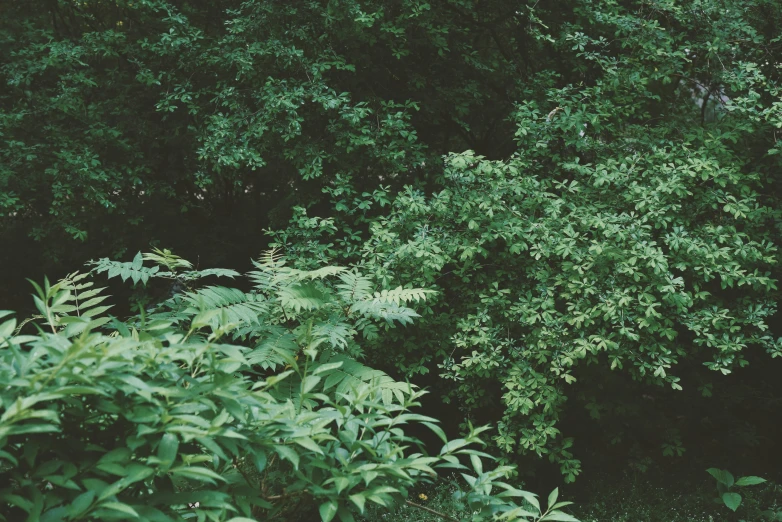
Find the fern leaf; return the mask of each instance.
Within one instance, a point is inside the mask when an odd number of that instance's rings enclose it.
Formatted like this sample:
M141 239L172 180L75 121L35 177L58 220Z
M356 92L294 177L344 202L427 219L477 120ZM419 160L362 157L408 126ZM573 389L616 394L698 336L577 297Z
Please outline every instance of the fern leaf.
M253 265L258 269L247 274L254 284L255 288L262 292L269 293L274 293L278 290L286 276L290 272L290 268L285 266L285 258L281 256L278 250L274 249L264 253L258 261L253 261Z
M105 287L94 288L94 282L85 280L91 273L84 273L74 272L59 281L52 289L59 291L57 297L53 300L51 310L58 316L57 323L66 326L62 333L68 338L80 334L85 330L95 328L106 323L110 319L99 316L108 310L114 305L101 305L110 296L101 294Z
M346 268L333 266L327 266L311 271L303 271L295 269L292 269L288 272L290 280L295 281L303 281L308 279L312 280L317 279L323 279L344 272Z
M358 313L365 316L384 320L390 323L397 322L401 324L409 324L413 322L413 318L419 317L419 314L410 308L391 303L385 303L382 301L372 299L357 302L352 304L350 309L351 313Z
M182 280L191 281L210 276L234 278L242 275L238 272L230 269L222 269L216 268L214 269L209 269L183 272L178 275L178 278Z
M321 391L326 392L333 388L337 394L344 394L364 384L375 386L382 395L384 403L389 404L395 399L400 403L404 402L406 396L410 395L415 387L410 383L396 381L386 373L366 366L355 360L343 355L335 355L321 361L319 365L329 365L335 363L342 363L338 366L320 374L325 377ZM313 371L317 371L317 366L313 366Z
M210 286L198 290L194 292L188 292L182 296L183 301L190 305L185 312L193 314L202 314L209 311L220 312L213 315L210 320L210 324L214 327L228 323L260 324L260 317L267 312L268 306L265 300L257 294L245 293L240 290L226 287Z
M404 403L406 398L413 393L415 386L409 383L396 381L384 372L370 368L355 360L343 355L336 355L322 359L310 367L311 371L305 382L308 393L329 392L339 395L347 395L363 386L369 386L377 392L385 404ZM274 397L297 404L301 398L302 384L301 376L294 374L279 383L271 393ZM305 401L301 406L308 407L309 402Z
M251 352L247 355L248 364L260 366L265 369L276 370L277 367L285 364L286 359L289 360L295 356L299 349L295 336L286 329L276 328Z
M349 303L367 298L372 294L372 282L370 278L359 274L356 272L352 271L343 273L340 276L341 284L336 285L340 298Z
M328 295L323 292L312 283L303 283L289 286L279 289L278 296L283 307L292 309L298 313L302 310L311 310L319 308L325 304L328 299Z
M426 299L427 295L435 294L434 290L415 288L405 289L400 286L392 290L383 290L374 294L374 301L381 303L392 303L396 305L413 301L418 302Z
M154 247L152 253L137 254L138 262L138 267L140 267L142 260L151 261L159 265L167 267L170 272L174 272L178 268L192 268L192 263L172 253L170 250L166 249L161 250ZM134 263L136 260L134 257Z
M335 323L329 322L324 322L316 324L312 330L312 335L315 340L326 340L334 349L347 349L349 340L355 335L356 331L346 323L340 321Z
M301 379L299 375L294 373L275 385L270 394L275 398L282 401L289 401L294 404L298 404L301 394ZM309 401L302 406L309 407Z
M135 257L133 262L123 262L113 261L106 258L91 263L97 266L92 270L97 273L107 272L108 278L121 277L123 281L131 279L135 285L140 281L145 285L151 277L154 277L159 271L159 266L151 267L145 267L141 265L142 259L140 252Z

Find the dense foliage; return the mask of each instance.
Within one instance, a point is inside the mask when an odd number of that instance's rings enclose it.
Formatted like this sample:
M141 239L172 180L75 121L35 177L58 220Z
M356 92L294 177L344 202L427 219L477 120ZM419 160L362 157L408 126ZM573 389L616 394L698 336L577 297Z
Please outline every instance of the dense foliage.
M317 197L321 184L349 176L357 187L370 193L381 185L425 180L438 173L436 158L444 152L472 149L494 158L512 153L517 104L549 114L554 126L570 139L583 130L589 138L609 143L617 133L629 138L642 129L677 129L687 135L727 110L738 117L710 135L719 142L739 140L744 147L739 163L765 164L764 153L774 146L779 117L777 64L779 9L775 1L708 0L680 6L673 2L611 2L606 4L575 0L554 6L458 0L432 4L418 0L278 3L265 1L169 2L162 0L106 2L38 1L7 5L0 30L3 84L0 127L3 136L0 213L5 223L62 248L60 237L115 240L114 249L128 248L123 241L183 212L202 219L233 212L266 223L270 213L284 217L291 203ZM572 161L571 151L583 149L567 140L548 147L551 162ZM521 145L537 144L534 132Z
M23 335L14 318L0 324L0 398L4 412L0 421L1 520L183 520L194 509L198 520L233 521L284 519L312 506L323 520L353 520L353 511L363 512L367 502L389 507L407 497L409 489L436 478L435 468L461 468L471 489L462 499L475 520L497 516L504 520L576 520L559 511L555 493L542 517L536 497L500 481L513 470L507 466L483 469L488 455L471 447L486 428L473 429L466 438L448 441L435 419L408 411L424 393L359 363L357 337L369 337L398 323L407 323L418 314L403 304L425 298L427 291L407 288L374 293L371 279L332 266L308 273L289 268L271 254L250 275L256 289L249 293L229 287L209 286L173 296L152 313L121 322L104 315L106 298L84 274L73 274L56 285L37 287L38 335ZM131 264L102 260L94 271L141 281L144 274L192 281L216 271L176 273L145 267L140 253ZM409 424L426 425L446 443L436 457L408 451L421 444L403 430ZM188 263L168 253L146 256L166 262L167 267L189 268ZM459 458L470 461L469 470Z
M96 293L85 298L98 311L82 314L68 298L84 280L75 274L40 292L37 305L49 332L19 339L14 357L51 353L25 363L42 373L83 364L66 356L71 343L92 354L128 343L113 363L136 367L144 386L156 388L169 378L180 394L187 378L202 384L221 374L245 401L222 423L286 461L264 430L289 430L304 410L328 420L310 440L345 444L337 415L360 415L365 400L380 419L405 414L421 395L402 380L434 385L436 399L451 404L449 429L475 434L472 425L493 425L491 452L503 466L531 455L546 456L570 483L582 472L581 457L611 445L634 457L633 468L647 469L649 455L683 455L686 434L726 443L717 455L760 446L779 434L756 426L777 414L782 401L776 383L782 351L777 312L782 209L782 4L776 0L565 0L555 3L496 0L306 0L294 2L267 0L36 0L3 5L0 32L0 272L11 310L26 307L24 277L59 276L93 258L95 271L134 282L133 294L110 321ZM202 285L203 277L238 277L234 270L198 270L204 265L240 269L270 243L286 255L287 266L270 257L252 272L253 290ZM180 441L219 457L207 468L221 476L231 471L240 443L217 438L215 451L194 438ZM365 395L341 396L333 363L367 375ZM87 420L101 401L83 403L64 392L50 399ZM166 246L197 262L194 266L161 249L126 263L110 261L151 246ZM92 385L96 394L132 393L119 375ZM334 495L305 485L295 486L323 504L342 501L355 483ZM191 367L209 342L237 367L215 360ZM242 417L283 410L268 427L243 425ZM209 408L197 417L211 426L223 400L207 391ZM413 483L383 475L395 501ZM596 421L599 435L579 446L586 418ZM159 439L149 439L135 459L157 456ZM159 475L172 469L157 461L134 462ZM269 270L287 274L284 286L268 286ZM406 445L408 435L394 431L388 450ZM509 505L482 497L481 504L501 511ZM280 391L287 390L297 408L287 410ZM167 359L151 364L149 357L164 347ZM262 494L254 510L287 509L264 504ZM710 462L707 466L734 469L735 462ZM29 513L38 500L19 497ZM116 447L133 445L117 434ZM96 358L87 371L103 372ZM259 513L231 503L238 513ZM141 288L154 280L158 293ZM267 379L291 371L277 383Z
M490 160L470 152L449 155L433 195L408 185L392 201L389 210L374 217L366 214L377 195L361 194L340 179L327 189L338 214L320 221L307 220L304 211L288 230L278 235L279 244L299 253L299 259L352 259L392 285L396 279L442 290L419 334L406 334L387 361L413 374L438 368L442 377L454 383L447 394L469 412L483 411L502 400L497 444L505 451L548 453L570 480L579 473L579 464L557 426L569 385L577 381L576 365L595 363L630 372L637 380L682 389L674 365L690 359L724 375L747 363L746 350L759 348L772 357L782 356L782 340L770 336L768 318L776 312L777 284L772 272L778 260L779 207L767 184L778 184L776 129L781 126L777 64L755 63L779 48L780 38L763 39L759 9L745 9L746 18L730 16L705 26L703 8L665 5L637 12L615 5L601 10L601 24L581 19L551 44L555 48L566 47L577 60L578 84L550 71L531 84L511 114L518 151L503 160ZM738 13L739 4L725 3L719 14ZM367 232L356 232L356 222Z

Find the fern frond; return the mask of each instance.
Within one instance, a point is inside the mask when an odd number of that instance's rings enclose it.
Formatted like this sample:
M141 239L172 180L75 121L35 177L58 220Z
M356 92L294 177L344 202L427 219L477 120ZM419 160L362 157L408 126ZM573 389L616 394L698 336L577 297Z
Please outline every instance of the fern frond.
M175 272L177 268L192 268L192 263L174 254L169 249L163 249L153 248L153 253L144 253L142 257L144 261L151 261L159 265L164 266L171 272Z
M264 267L280 267L285 265L285 259L278 248L272 248L262 253L257 263Z
M301 392L301 379L299 375L294 373L275 385L269 392L271 396L280 401L285 402L289 401L294 404L298 404L300 402ZM307 407L311 404L308 400L303 406Z
M380 292L374 292L373 300L380 303L392 303L398 305L413 301L418 302L426 299L428 295L436 293L434 290L415 288L404 289L400 286L395 289L389 290L383 290Z
M258 261L252 261L257 270L251 272L247 275L254 283L256 288L261 291L272 293L289 284L310 280L321 279L336 275L345 271L344 267L327 266L315 270L307 271L292 268L285 265L286 261L284 257L279 254L277 250L267 251Z
M396 381L387 374L379 370L373 369L355 360L343 355L337 354L321 361L319 365L331 365L335 363L341 363L339 366L319 374L324 377L322 391L327 392L334 387L337 394L344 394L364 384L368 384L378 388L381 392L384 403L389 404L395 400L401 403L412 393L415 386L409 383ZM313 365L312 372L317 373L318 365Z
M111 319L99 316L110 309L114 305L103 305L104 301L111 296L100 294L107 287L94 287L94 282L85 279L91 274L77 272L70 273L51 288L56 292L61 292L61 297L53 302L52 310L57 316L57 322L65 327L62 333L67 337L72 337L79 334L88 328L93 329L106 323Z
M361 333L364 338L369 341L377 339L379 336L379 330L376 324L372 321L372 317L368 316L364 316L358 318L355 322L355 327L357 331Z
M289 360L294 357L299 350L299 346L296 342L296 338L289 330L277 327L273 329L255 349L247 355L248 364L259 366L264 369L276 370L278 366L283 366Z
M108 272L108 277L111 278L119 276L124 281L131 279L135 285L140 281L145 285L151 277L155 277L160 270L159 266L149 267L144 267L143 262L142 253L137 253L132 262L122 262L114 261L104 258L90 263L96 265L93 271L97 273Z
M390 323L397 322L401 324L411 324L414 318L419 317L419 314L412 309L407 307L398 305L392 302L388 303L378 300L372 299L353 303L350 308L351 313L357 313L367 317L378 319L382 319Z
M192 281L210 276L234 278L242 275L238 272L231 269L222 269L216 268L214 269L207 269L183 272L177 275L178 279L185 281Z
M248 277L253 281L255 288L264 293L275 293L280 286L285 276L291 269L285 266L285 259L276 248L263 253L258 261L252 261L257 270L248 273Z
M263 297L252 293L246 293L238 289L214 286L209 286L193 292L189 292L182 295L183 301L190 305L184 312L194 314L202 314L212 311L218 312L212 316L210 322L213 326L219 324L225 327L225 322L229 323L260 324L260 317L268 311L268 305Z
M307 393L316 393L320 392L338 395L348 395L353 391L365 386L369 386L379 393L384 403L388 405L395 403L404 403L406 398L411 395L416 387L410 383L397 381L384 372L370 368L355 360L343 355L335 355L330 357L326 357L311 365L308 379L315 379L316 383ZM279 400L290 401L295 404L300 402L302 383L301 376L297 373L280 382L270 393ZM303 406L307 407L308 401L304 401Z
M312 333L313 340L325 340L335 349L346 349L350 340L355 335L356 331L351 326L344 322L340 321L334 323L330 321L326 322L321 322L313 326Z
M373 287L371 278L362 275L355 271L341 273L340 277L341 283L336 285L340 298L344 301L350 303L367 298L371 296Z
M310 271L304 271L296 269L290 269L287 273L287 278L292 281L303 281L308 279L312 280L317 279L321 279L339 274L345 271L346 268L334 266L328 266Z
M320 290L314 283L303 283L301 284L295 284L281 288L277 295L283 308L293 309L297 313L303 310L311 310L319 308L329 301L329 295Z

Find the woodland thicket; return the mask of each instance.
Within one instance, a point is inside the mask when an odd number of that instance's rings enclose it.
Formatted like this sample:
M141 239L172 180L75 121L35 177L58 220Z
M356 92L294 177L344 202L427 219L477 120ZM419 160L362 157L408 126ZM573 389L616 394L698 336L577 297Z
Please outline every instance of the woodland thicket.
M554 493L541 503L519 483L569 484L609 459L609 471L670 470L670 461L735 468L741 473L778 473L782 331L779 327L779 249L782 233L782 4L777 0L441 0L87 0L8 0L0 8L0 310L0 343L0 520L21 520L352 520L371 506L417 505L413 493L448 468L463 473L458 500L475 519L575 521Z

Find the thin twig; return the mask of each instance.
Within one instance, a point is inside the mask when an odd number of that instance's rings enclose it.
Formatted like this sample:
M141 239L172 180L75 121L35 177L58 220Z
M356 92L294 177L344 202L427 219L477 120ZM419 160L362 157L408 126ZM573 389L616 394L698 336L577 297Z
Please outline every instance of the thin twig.
M418 508L440 517L447 520L454 522L460 522L459 520L446 514L439 512L435 510L408 500L404 503L410 506Z

